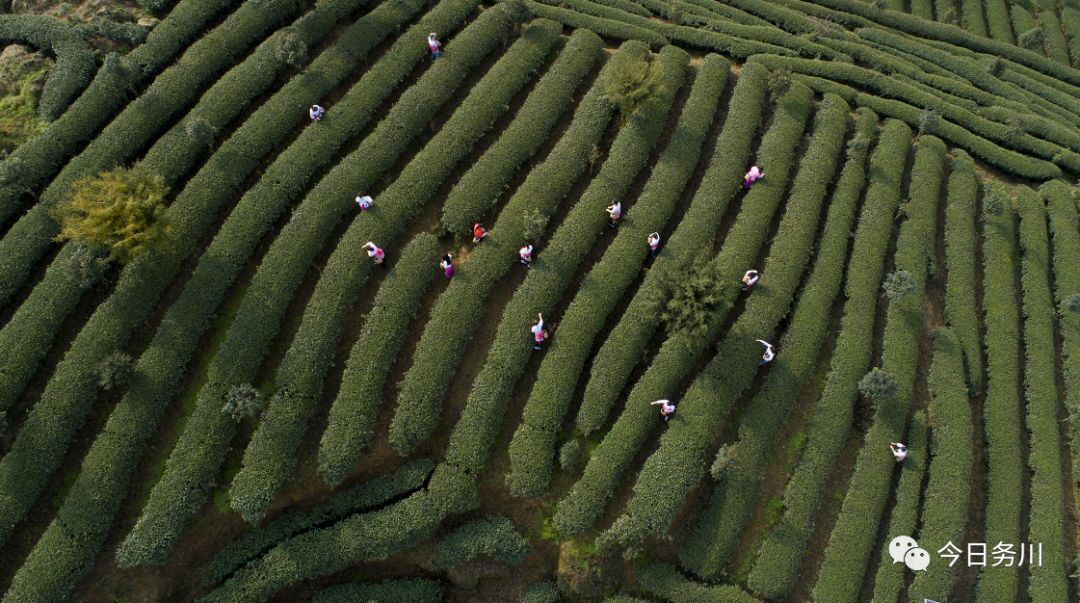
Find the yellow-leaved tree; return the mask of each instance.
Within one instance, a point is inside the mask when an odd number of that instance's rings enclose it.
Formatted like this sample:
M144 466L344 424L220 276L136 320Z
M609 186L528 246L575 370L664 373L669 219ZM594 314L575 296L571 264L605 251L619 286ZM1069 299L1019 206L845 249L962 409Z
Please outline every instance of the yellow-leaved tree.
M81 179L73 184L70 200L55 207L53 214L62 227L57 240L70 240L87 247L101 250L108 260L124 263L158 243L167 231L165 197L167 189L162 178L158 175L140 168L119 168Z

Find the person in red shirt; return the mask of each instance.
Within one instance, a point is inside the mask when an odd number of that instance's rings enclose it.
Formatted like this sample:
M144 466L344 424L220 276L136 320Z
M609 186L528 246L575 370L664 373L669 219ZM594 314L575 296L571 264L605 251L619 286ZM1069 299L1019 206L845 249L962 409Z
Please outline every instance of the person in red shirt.
M475 223L473 229L473 242L477 244L481 242L487 235L487 230L479 223Z

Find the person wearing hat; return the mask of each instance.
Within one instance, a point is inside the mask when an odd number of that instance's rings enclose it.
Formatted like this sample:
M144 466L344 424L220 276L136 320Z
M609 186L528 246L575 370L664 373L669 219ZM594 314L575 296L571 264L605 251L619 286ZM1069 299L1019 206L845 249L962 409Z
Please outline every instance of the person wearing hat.
M324 108L319 105L315 104L309 108L309 116L311 120L316 122L321 120L326 111Z
M382 264L384 260L385 254L384 250L375 245L371 240L362 247L367 251L368 256L378 265Z

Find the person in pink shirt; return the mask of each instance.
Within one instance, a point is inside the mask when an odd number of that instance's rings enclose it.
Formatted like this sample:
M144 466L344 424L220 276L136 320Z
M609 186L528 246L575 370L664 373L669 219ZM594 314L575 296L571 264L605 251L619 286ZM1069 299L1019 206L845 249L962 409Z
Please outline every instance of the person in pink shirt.
M548 333L544 328L544 321L542 313L538 313L538 320L534 322L530 329L533 339L533 350L540 350L544 341L548 338Z
M437 39L437 32L431 32L428 36L427 41L431 53L431 57L433 60L441 57L441 43Z
M741 280L741 291L750 291L761 277L758 271L752 269L745 272Z
M519 259L521 263L527 267L531 267L532 259L532 255L534 248L532 244L528 243L519 248Z
M447 253L443 257L440 263L440 267L443 269L445 278L449 280L453 277L454 273L454 268L451 254Z
M371 240L362 247L367 251L369 257L378 265L382 264L384 260L385 254L384 250L375 245Z
M652 232L647 238L648 245L650 250L650 257L655 257L657 256L661 238L658 232Z
M764 173L757 165L753 165L744 177L743 189L747 189L756 182L764 177Z

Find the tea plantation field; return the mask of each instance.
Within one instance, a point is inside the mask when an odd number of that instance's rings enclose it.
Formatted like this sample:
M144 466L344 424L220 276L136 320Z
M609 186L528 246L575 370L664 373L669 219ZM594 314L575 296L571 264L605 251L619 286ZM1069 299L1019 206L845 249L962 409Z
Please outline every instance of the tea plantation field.
M1067 602L1080 600L1080 0L141 0L72 2L0 0L0 176L0 591L3 603L87 601L674 602ZM125 179L125 211L155 201L145 225L112 222L96 236L127 237L122 249L71 235L73 210L84 197ZM893 561L890 542L912 536L932 559L922 572ZM761 280L745 291L739 280L751 268ZM19 75L3 66L8 55L25 62ZM889 451L896 441L908 446L901 463ZM985 542L984 563L967 554ZM747 185L751 165L766 175Z

